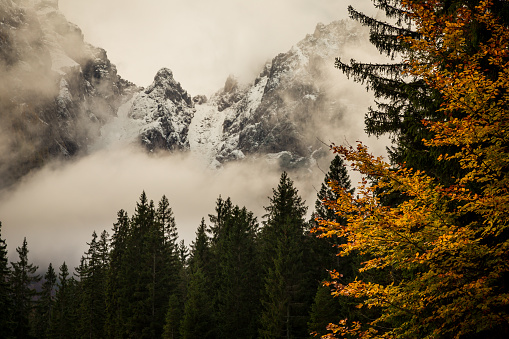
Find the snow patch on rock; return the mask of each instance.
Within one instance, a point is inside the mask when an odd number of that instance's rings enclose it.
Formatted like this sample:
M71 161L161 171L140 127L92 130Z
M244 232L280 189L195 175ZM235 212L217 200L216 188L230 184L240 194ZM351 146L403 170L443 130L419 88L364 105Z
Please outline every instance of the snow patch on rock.
M216 159L217 149L220 144L223 137L223 123L227 112L225 111L219 112L217 105L206 103L207 104L197 105L195 114L190 124L188 137L192 156L201 160L205 165L216 169L220 164Z

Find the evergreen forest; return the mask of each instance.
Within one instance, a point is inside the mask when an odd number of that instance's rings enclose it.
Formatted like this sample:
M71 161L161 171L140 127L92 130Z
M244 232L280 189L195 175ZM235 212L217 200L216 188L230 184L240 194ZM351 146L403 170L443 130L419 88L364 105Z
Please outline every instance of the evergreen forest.
M324 295L321 282L328 277L327 268L338 267L335 247L329 246L330 239L318 239L310 231L315 221L306 220L307 209L287 173L283 171L278 185L273 191L261 223L245 208L234 204L230 198L218 197L214 213L198 225L195 239L189 249L178 239L177 226L167 199L164 195L156 205L142 192L132 217L121 209L111 230L92 234L78 267L70 268L63 261L56 268L50 263L44 274L38 274L38 267L30 262L27 239L16 249L18 261L7 263L6 241L0 240L1 268L2 337L9 338L275 338L283 337L304 338L316 330L325 329L323 324L336 320L340 305L335 305L329 291ZM337 155L326 178L336 178L349 189L350 180L341 158ZM316 205L322 207L319 200L331 192L324 181ZM321 207L313 216L329 212Z
M370 17L350 6L350 17L370 28L370 41L390 60L386 65L336 58L336 67L350 78L365 85L377 98L364 117L368 135L389 135L392 140L388 160L373 155L361 141L354 145L330 145L334 155L311 216L287 172L283 172L265 207L266 214L259 221L249 210L219 196L214 213L201 221L190 249L179 241L176 224L168 199L163 196L157 205L142 192L132 216L121 210L111 230L93 234L77 268L49 265L44 274L38 275L38 268L30 262L26 239L16 250L19 260L8 263L6 242L0 238L0 334L6 338L372 338L458 339L509 338L509 2L505 0L372 0L375 7L385 13L385 19ZM363 175L358 187L351 187L347 166Z

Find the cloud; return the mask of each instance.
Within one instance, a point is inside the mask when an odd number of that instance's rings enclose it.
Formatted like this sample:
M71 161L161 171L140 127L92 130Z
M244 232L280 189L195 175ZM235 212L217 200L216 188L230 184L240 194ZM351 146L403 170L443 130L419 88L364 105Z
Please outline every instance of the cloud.
M53 163L25 179L15 191L5 192L0 201L0 219L3 225L2 236L7 240L10 260L15 260L15 248L21 245L23 237L27 237L31 260L45 268L49 262L59 266L64 260L72 267L78 265L79 259L87 247L86 242L90 241L92 232L110 231L120 209L125 209L131 216L134 212L135 205L143 189L156 204L162 196L166 195L174 212L180 237L188 244L194 239L196 229L203 216L208 223L208 214L213 214L216 200L220 194L223 198L230 197L234 203L246 207L259 216L264 215L263 209L269 202L267 197L272 195L272 188L278 185L280 170L270 168L264 161L257 162L233 163L218 171L204 169L201 161L186 154L155 155L130 148L123 148L98 152L70 163ZM312 205L316 196L315 187L319 187L323 174L316 168L316 173L294 176L296 185L304 198Z
M148 86L159 69L163 67L171 68L176 78L192 95L213 93L222 86L228 74L235 74L242 80L253 80L265 62L281 52L285 52L308 33L312 33L318 22L326 23L347 17L347 1L313 0L270 0L248 1L229 0L207 1L194 0L182 1L152 0L147 1L97 0L60 0L59 6L69 20L79 25L85 34L85 40L106 49L111 60L117 65L120 75L141 86ZM369 0L355 1L355 6L365 10L374 8Z

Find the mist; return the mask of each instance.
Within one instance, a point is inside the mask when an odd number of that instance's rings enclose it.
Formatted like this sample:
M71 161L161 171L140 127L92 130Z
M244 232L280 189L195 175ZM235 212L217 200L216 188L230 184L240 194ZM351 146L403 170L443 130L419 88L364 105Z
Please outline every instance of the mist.
M175 216L180 238L188 245L194 240L196 230L203 216L208 223L208 214L213 214L217 197L231 197L233 203L246 207L260 217L264 214L263 206L268 206L273 187L277 187L281 173L278 169L269 167L264 161L256 162L230 163L221 170L204 170L202 162L188 154L159 155L149 154L142 149L125 148L98 152L73 162L63 163L55 162L25 179L14 192L9 192L1 199L0 210L3 237L7 240L10 260L15 260L15 248L20 246L26 235L31 258L36 264L45 266L51 261L55 267L65 260L70 267L78 266L80 256L87 250L86 242L90 241L93 230L99 234L102 230L111 231L117 212L122 208L132 215L140 195L144 190L150 199L157 203L163 195L167 196ZM316 190L323 175L318 169L315 173L308 173L292 176L303 198L313 203L316 198Z
M347 7L350 3L358 9L370 14L377 13L370 0L284 0L272 1L268 0L248 1L229 0L207 1L194 0L182 1L152 0L143 1L101 0L59 0L59 7L69 20L81 28L88 42L106 49L109 57L116 66L123 77L141 86L148 86L159 69L168 66L173 72L176 80L193 95L201 94L210 95L220 88L229 74L235 74L241 82L250 82L255 78L265 62L288 49L307 34L312 33L319 22L327 24L331 21L348 18Z

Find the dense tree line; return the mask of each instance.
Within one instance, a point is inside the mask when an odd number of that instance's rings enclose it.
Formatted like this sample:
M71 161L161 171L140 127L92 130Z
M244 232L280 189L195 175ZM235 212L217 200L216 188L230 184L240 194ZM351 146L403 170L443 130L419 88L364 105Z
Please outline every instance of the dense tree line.
M16 250L19 260L8 264L6 242L0 239L0 290L1 334L7 338L305 338L312 332L324 332L328 322L336 320L342 305L330 298L330 288L324 288L322 282L328 275L326 270L352 264L336 257L337 249L329 240L319 239L310 232L316 216L336 218L317 202L317 209L309 221L305 204L287 173L283 173L265 208L266 214L261 222L247 209L234 204L230 198L218 197L214 213L208 216L208 224L203 218L197 229L196 236L189 249L178 238L176 223L168 199L163 195L157 206L142 192L132 217L120 209L111 232L93 233L86 252L82 256L78 267L71 271L64 261L57 270L50 263L45 273L39 275L38 267L29 262L27 240ZM318 201L333 193L325 184L332 179L350 190L350 181L340 158L336 157L318 195Z

